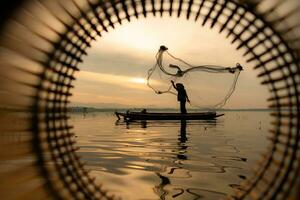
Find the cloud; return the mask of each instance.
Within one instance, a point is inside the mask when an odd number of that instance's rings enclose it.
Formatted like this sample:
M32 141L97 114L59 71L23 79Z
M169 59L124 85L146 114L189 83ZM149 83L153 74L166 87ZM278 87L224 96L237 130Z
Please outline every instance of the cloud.
M140 77L136 77L117 75L111 74L99 73L87 71L80 71L77 75L77 79L80 83L80 81L85 81L98 83L102 83L114 85L119 85L117 86L133 89L152 92L151 91L151 89L147 86L147 82L145 78Z

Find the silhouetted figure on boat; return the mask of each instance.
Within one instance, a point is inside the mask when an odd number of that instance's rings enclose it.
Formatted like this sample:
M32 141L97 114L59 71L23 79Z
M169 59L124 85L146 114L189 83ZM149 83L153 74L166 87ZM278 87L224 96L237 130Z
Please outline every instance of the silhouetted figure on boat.
M175 86L174 81L171 81L171 82L173 86L177 91L178 92L177 99L180 103L180 106L181 114L185 114L187 113L186 106L186 101L190 102L190 101L187 94L183 84L181 83L176 83L176 84Z

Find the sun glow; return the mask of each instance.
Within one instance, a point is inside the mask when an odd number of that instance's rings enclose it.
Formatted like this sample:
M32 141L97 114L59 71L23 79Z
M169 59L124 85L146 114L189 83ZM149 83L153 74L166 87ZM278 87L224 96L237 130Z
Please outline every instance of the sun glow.
M131 82L139 84L146 84L147 82L147 80L143 78L133 78L129 81Z

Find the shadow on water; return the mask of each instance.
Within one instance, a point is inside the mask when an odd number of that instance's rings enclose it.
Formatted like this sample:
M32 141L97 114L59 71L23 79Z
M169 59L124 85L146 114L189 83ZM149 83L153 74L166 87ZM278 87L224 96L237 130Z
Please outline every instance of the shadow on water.
M171 185L173 184L171 179L178 174L182 174L182 171L185 171L185 176L180 178L188 179L192 177L192 174L187 170L186 170L183 162L189 159L187 154L189 146L187 142L188 142L189 138L187 130L187 120L175 121L123 121L117 120L115 124L118 126L121 125L125 125L127 129L139 127L145 129L150 126L151 127L162 127L174 126L179 128L178 139L176 150L173 151L176 152L176 156L172 157L172 162L176 164L175 166L162 165L158 171L154 171L155 175L159 178L160 182L152 188L154 192L161 200L170 199L168 198L185 199L194 199L194 200L203 198L208 199L220 199L226 197L226 193L210 190L198 188L190 187L180 187L180 185ZM205 132L207 129L214 128L218 125L216 120L207 120L205 121L189 122L189 125L202 125ZM226 172L223 169L222 172Z
M211 199L215 200L223 197L231 192L233 188L239 187L240 181L251 175L252 166L259 156L258 155L265 143L263 131L257 133L257 126L262 121L263 130L267 130L266 124L269 122L268 113L228 113L223 117L217 120L205 121L137 121L127 122L122 120L116 121L113 113L88 113L84 116L73 115L72 118L77 135L76 139L80 154L93 176L97 177L96 182L107 182L107 189L124 198L137 200L144 199Z
M249 170L248 155L243 152L248 143L238 146L237 145L242 138L232 130L232 126L228 126L228 122L224 123L223 119L216 120L184 121L137 121L127 122L122 120L116 121L114 116L107 116L103 114L97 115L88 115L84 118L76 118L76 129L79 134L77 139L79 142L80 151L78 152L87 163L87 166L95 176L99 177L99 181L104 180L108 183L108 188L113 188L114 192L131 199L175 199L219 199L226 196L232 187L239 187L239 182L249 175ZM131 192L138 188L143 189L143 194L132 196Z

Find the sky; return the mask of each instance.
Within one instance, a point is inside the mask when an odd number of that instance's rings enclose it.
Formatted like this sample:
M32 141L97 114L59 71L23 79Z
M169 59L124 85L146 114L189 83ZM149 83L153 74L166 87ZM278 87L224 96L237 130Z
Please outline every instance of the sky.
M243 50L236 50L236 44L231 45L231 38L227 39L226 32L219 34L217 29L211 29L207 26L203 26L198 22L188 21L184 18L162 18L148 17L125 22L121 25L117 25L115 29L110 29L108 33L104 33L98 40L93 43L91 48L87 50L88 55L82 59L84 60L79 67L81 71L75 74L76 79L71 100L72 105L79 106L108 107L145 107L178 108L178 103L175 95L165 94L158 95L146 85L147 71L155 64L155 56L160 46L164 45L168 47L171 54L184 60L194 65L203 65L208 64L220 66L229 66L233 67L239 62L244 68L239 77L236 89L224 108L267 108L268 91L266 87L259 84L259 79L255 77L258 72L253 70L251 65L245 62L246 58L242 57ZM233 76L229 74L222 75L197 72L191 75L187 89L187 93L193 97L190 101L198 103L196 105L209 105L222 99L226 94L233 80Z

